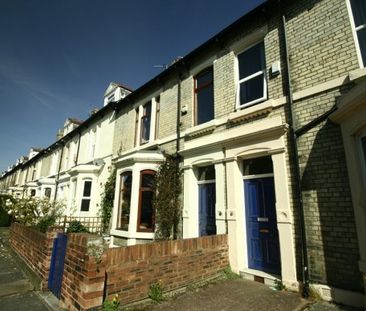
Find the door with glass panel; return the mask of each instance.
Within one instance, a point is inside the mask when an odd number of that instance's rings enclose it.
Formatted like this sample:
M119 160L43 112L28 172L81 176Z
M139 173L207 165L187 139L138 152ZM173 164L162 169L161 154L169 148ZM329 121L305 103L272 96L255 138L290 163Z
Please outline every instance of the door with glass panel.
M216 193L215 174L215 170L213 164L212 166L200 167L198 170L198 185L199 207L199 236L216 235L216 219L215 215L216 207Z
M244 160L244 194L247 240L248 267L254 269L276 274L280 274L280 262L279 241L276 216L275 201L275 193L272 162L271 157L262 157L256 159Z

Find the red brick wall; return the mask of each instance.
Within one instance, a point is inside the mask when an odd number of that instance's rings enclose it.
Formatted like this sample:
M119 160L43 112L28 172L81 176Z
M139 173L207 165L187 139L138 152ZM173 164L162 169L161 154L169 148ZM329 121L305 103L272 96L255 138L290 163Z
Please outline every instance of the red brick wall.
M148 244L117 248L107 250L106 255L107 289L107 294L111 300L115 294L118 294L122 304L130 303L148 297L149 288L151 284L158 282L162 285L165 291L169 291L181 288L190 284L207 279L216 275L222 270L229 265L228 256L227 235L218 235L198 238L172 241L159 242Z
M46 289L48 280L54 238L55 236L55 232L42 233L32 228L27 227L18 223L12 223L10 230L10 243L12 248L41 279L42 283L41 282L42 289Z
M61 305L69 310L88 310L102 305L104 287L106 286L106 293L110 300L117 292L123 305L148 297L149 288L151 284L158 282L162 285L165 291L175 290L196 282L202 281L215 276L229 264L228 257L227 235L210 236L192 239L160 242L110 249L106 250L100 258L87 255L88 241L96 237L85 234L69 234L65 262L63 281L61 293ZM45 234L19 224L13 223L11 229L11 246L42 279L43 288L47 287L53 243L55 232Z
M87 246L88 240L96 238L87 234L69 234L66 254L62 287L61 292L61 305L68 310L88 310L101 305L103 300L103 293L105 277L105 263L106 255L104 254L100 259L87 255Z

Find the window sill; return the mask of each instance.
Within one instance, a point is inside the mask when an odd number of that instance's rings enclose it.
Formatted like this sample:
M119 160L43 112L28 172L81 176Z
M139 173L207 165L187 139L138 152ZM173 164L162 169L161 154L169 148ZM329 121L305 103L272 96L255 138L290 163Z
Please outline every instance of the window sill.
M233 113L229 114L227 121L227 122L232 123L236 123L259 116L269 114L273 109L276 106L273 100L267 100L267 101L247 107L237 108L240 109L240 110Z
M213 132L217 126L218 125L216 120L212 120L203 124L198 125L186 130L185 132L185 136L188 137L193 137L208 134Z
M153 239L154 237L154 232L134 232L126 231L118 229L112 229L111 231L111 235L128 239Z

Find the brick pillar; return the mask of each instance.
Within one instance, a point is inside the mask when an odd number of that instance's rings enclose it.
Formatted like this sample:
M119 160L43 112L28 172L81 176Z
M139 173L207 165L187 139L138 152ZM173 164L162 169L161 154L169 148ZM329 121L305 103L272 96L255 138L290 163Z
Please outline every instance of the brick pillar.
M70 310L89 310L101 306L103 301L103 294L105 278L105 254L103 254L103 243L101 238L86 234L69 234L68 239L67 250L66 254L63 281L61 293L60 305Z

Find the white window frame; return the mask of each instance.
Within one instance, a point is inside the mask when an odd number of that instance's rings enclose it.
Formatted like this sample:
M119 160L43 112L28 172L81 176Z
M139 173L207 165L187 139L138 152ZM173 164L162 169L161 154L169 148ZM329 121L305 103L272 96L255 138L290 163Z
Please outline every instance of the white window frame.
M115 96L116 98L115 93L114 91L113 94L112 92L109 96L108 94L107 101L108 103L114 101L115 101Z
M82 180L82 186L83 184L81 195L80 204L80 212L90 212L91 200L92 194L93 180L90 178L86 178ZM84 196L85 184L86 182L90 182L91 183L90 188L90 195L88 196ZM88 209L87 211L83 211L81 208L82 208L82 203L85 198L85 200L87 199L89 200L89 204Z
M149 139L146 141L141 141L141 137L142 121L144 107L149 101L144 102L143 104L139 105L137 109L138 113L137 129L136 136L136 146L143 146L147 145L157 139L155 134L156 128L156 111L157 104L156 97L151 98L151 105L150 126L150 132ZM159 104L160 106L160 102L159 100ZM160 108L159 106L159 110L160 112Z
M89 156L89 160L93 160L95 156L96 150L96 142L97 132L97 128L96 126L92 128L91 128L89 132Z
M356 50L360 68L362 68L366 66L366 64L363 63L362 55L358 38L358 34L357 32L361 30L366 28L366 24L361 25L357 27L355 26L355 22L352 9L351 2L352 1L348 0L346 2L352 28L352 31L356 47Z
M237 88L237 92L236 109L240 109L248 107L260 102L265 101L267 98L267 82L266 69L265 62L264 62L262 70L259 71L249 76L239 79L239 60L238 56L253 47L263 42L263 47L264 45L264 40L263 40L251 45L246 48L238 53L237 52L236 59L236 72ZM263 74L263 96L261 97L246 103L242 104L240 102L240 88L241 84L254 78ZM265 59L265 54L264 57Z
M64 148L64 157L63 166L63 170L67 170L69 168L69 164L70 148L70 143L69 143L64 146L65 150Z

